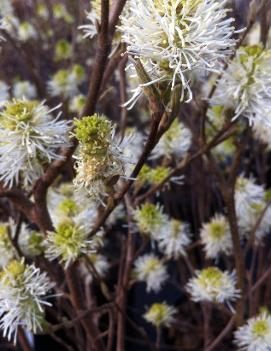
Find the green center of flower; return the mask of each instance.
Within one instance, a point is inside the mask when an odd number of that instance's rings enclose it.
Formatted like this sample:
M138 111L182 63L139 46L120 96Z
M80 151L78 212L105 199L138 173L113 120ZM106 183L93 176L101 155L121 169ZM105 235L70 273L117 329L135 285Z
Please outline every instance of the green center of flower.
M170 224L171 226L171 237L173 238L177 238L179 236L182 225L182 222L178 220L174 219L172 219Z
M73 216L77 214L79 209L78 208L78 207L74 200L67 198L60 203L58 207L61 212L65 215L69 216Z
M0 125L4 128L10 130L16 130L16 128L20 122L24 123L28 123L32 120L35 113L35 110L38 105L38 101L34 101L18 100L14 99L10 102L9 102L5 105L5 109L0 113Z
M85 238L85 234L83 230L73 222L70 220L65 220L58 225L54 234L53 240L56 247L60 248L62 257L65 260L69 258L71 254L74 255L78 255Z
M170 168L161 166L158 167L152 170L151 175L151 180L154 184L158 184L162 182L169 174L170 170Z
M145 315L146 319L150 321L154 324L158 326L160 326L165 320L168 316L168 309L166 305L162 303L156 303L154 304L153 304Z
M158 259L154 258L149 258L146 262L144 269L144 272L147 273L147 274L152 272L156 270L156 269L160 267L160 263Z
M214 267L210 267L201 271L201 272L198 278L199 284L204 287L209 287L211 286L216 288L220 288L222 285L222 278L223 274L218 268Z
M161 225L163 220L162 217L160 210L154 204L146 203L146 204L142 205L140 209L138 210L137 211L136 219L139 227L142 232L148 232L151 230L155 229L156 226Z
M21 279L26 267L23 261L19 261L14 259L9 262L5 268L1 273L1 279L4 285L8 286L9 285L13 286L15 285L19 287L22 283L22 279Z
M269 328L268 322L265 320L257 320L254 324L252 328L252 330L253 334L257 337L263 337L270 331Z
M216 240L220 240L221 239L225 236L226 230L225 223L222 221L216 221L211 223L210 224L210 233L212 238Z

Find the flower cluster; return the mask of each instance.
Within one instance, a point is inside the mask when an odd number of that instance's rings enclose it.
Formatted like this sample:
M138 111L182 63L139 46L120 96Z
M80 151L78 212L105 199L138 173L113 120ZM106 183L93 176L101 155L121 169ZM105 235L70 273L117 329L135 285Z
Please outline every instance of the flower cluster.
M261 46L253 46L242 47L237 51L235 59L230 64L219 83L217 91L213 99L213 104L222 104L233 110L235 119L241 116L246 117L248 120L250 125L255 124L264 124L270 128L271 124L269 117L271 109L270 99L271 95L270 87L271 79L271 72L270 65L271 51L263 49Z
M231 234L228 221L227 221L226 217L220 214L216 214L211 220L210 222L204 224L200 232L201 240L204 246L204 249L208 258L216 258L221 253L230 254L232 251L232 243Z
M22 326L28 330L35 333L42 330L44 322L44 306L49 306L50 304L44 299L48 293L54 286L45 273L41 273L40 270L33 265L28 265L23 261L12 260L4 269L0 275L0 326L5 336L10 340L13 336L16 341L17 331L19 326Z
M11 186L20 183L25 186L29 186L43 173L43 169L45 165L55 159L63 159L57 152L61 146L69 147L68 134L70 127L69 122L59 120L60 114L54 119L52 113L57 107L50 110L44 103L22 99L14 99L11 101L6 101L0 114L0 180L4 181L5 185Z
M271 317L270 313L266 311L263 311L257 316L249 319L245 325L240 327L235 333L235 342L241 351L269 351L271 348Z
M197 302L202 301L209 301L219 303L228 303L236 300L239 296L239 290L235 287L236 283L235 274L227 272L228 271L223 272L216 267L209 267L196 272L196 277L191 278L187 285L187 290L191 295L192 300Z
M186 154L189 149L191 145L192 139L192 135L189 129L176 119L175 119L170 127L163 135L159 141L153 152L152 158L166 157L170 158L173 154L177 158L182 158Z
M45 256L50 260L59 259L61 263L63 263L66 268L80 256L83 254L96 253L97 249L102 245L103 241L103 232L101 231L96 234L93 238L88 238L88 231L83 227L78 225L71 220L67 218L58 224L55 231L49 232L44 243L45 247Z
M124 40L127 44L127 51L132 55L140 56L152 82L167 82L172 88L180 82L184 91L188 93L187 100L192 99L191 84L191 73L196 70L207 71L214 71L219 69L223 61L231 54L235 41L232 37L235 29L232 25L233 19L228 17L228 11L225 7L226 1L208 0L157 0L129 0L129 13L121 18L120 29Z
M144 315L144 317L148 322L152 323L155 327L165 326L169 327L173 322L174 320L174 316L177 312L175 308L165 303L153 303L148 310Z
M84 80L85 75L84 68L77 64L69 69L61 69L56 72L48 83L48 90L51 96L60 96L64 98L69 98L73 97L79 93L79 86Z
M153 291L157 293L168 278L168 274L166 268L158 257L151 253L139 257L135 262L134 274L137 281L144 281L147 285L147 293Z

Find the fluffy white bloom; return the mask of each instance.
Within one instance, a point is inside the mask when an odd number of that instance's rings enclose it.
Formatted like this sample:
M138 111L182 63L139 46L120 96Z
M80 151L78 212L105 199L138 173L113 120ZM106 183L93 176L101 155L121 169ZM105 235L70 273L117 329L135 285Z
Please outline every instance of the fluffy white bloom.
M260 313L257 317L250 318L245 325L240 327L235 333L235 342L238 346L241 351L271 351L271 315L265 311Z
M101 0L94 0L92 1L91 2L91 9L87 14L86 19L87 19L89 23L84 25L79 26L79 30L80 28L84 33L84 38L90 38L92 39L97 33L97 24L101 19ZM110 8L112 4L112 1L110 0L109 3Z
M58 148L64 146L69 146L68 139L68 133L70 129L70 124L66 121L59 121L60 113L55 119L51 113L58 107L50 110L44 103L38 103L37 101L17 100L15 99L6 103L0 114L0 180L4 181L5 185L11 186L15 183L22 181L23 185L27 186L33 183L43 172L43 166L55 159L62 159L62 156L57 154Z
M37 92L35 87L31 82L27 81L17 81L19 82L15 82L13 86L13 94L14 98L21 99L19 98L33 99L37 97Z
M109 269L109 263L107 259L104 255L98 254L92 254L88 255L88 258L95 268L96 272L100 275L98 276L104 277L108 271Z
M123 150L128 140L124 138L121 142L115 138L115 128L110 121L103 116L95 114L92 116L85 116L80 120L75 120L76 129L75 134L79 142L79 155L75 157L77 161L75 165L77 175L73 181L77 189L85 188L89 194L90 198L103 204L103 199L112 188L120 176L125 176L125 164L133 162L124 155Z
M261 243L264 237L270 232L271 226L271 209L269 205L266 209L266 203L265 202L258 204L254 204L248 214L245 218L241 218L237 221L241 230L241 234L249 239L252 232L255 228L257 223L257 229L255 233L255 238L257 243Z
M11 241L11 239L15 226L13 222L8 223L2 222L0 222L0 268L1 268L5 267L8 263L10 261L14 258L16 257L16 252L13 245Z
M62 19L66 22L70 24L73 23L74 20L72 16L68 11L66 7L63 3L57 2L53 4L53 14L56 19Z
M33 39L37 38L37 34L36 30L31 23L27 22L21 22L18 28L18 36L19 40L24 41L28 41L29 39Z
M175 119L170 127L161 138L158 143L153 152L152 158L165 157L163 156L170 157L173 155L178 158L180 158L184 156L190 148L192 139L192 135L189 129L182 123Z
M13 14L13 8L11 0L1 0L0 3L0 16L3 17L7 16L8 15Z
M0 108L9 98L9 88L7 84L3 81L0 81Z
M162 260L153 254L151 252L150 254L146 254L137 258L135 262L134 272L135 274L136 280L140 281L144 281L147 285L147 292L153 291L157 293L161 288L161 287L168 278L168 274L166 268L161 261Z
M196 271L196 277L191 278L188 283L186 287L191 296L192 300L196 302L203 301L210 301L218 303L228 303L235 300L239 297L239 291L236 287L236 281L235 274L227 272L228 271L223 272L216 267L209 267L200 271Z
M265 124L261 122L255 121L252 127L252 130L255 138L259 140L262 143L267 145L269 150L271 149L271 128L268 128Z
M56 188L50 190L48 195L48 205L49 211L51 215L54 226L56 226L66 219L72 219L75 224L83 228L87 231L90 231L95 222L96 218L98 214L97 210L97 206L94 202L89 199L87 192L82 189L79 191L75 191L75 186L71 183L63 183L60 187Z
M207 0L129 0L129 12L126 16L122 16L120 29L124 40L128 44L127 51L131 54L141 57L153 81L167 81L173 88L176 83L181 82L183 89L188 91L188 99L192 98L189 73L194 70L213 71L218 69L225 58L231 54L235 41L232 37L234 30L232 25L233 19L228 17L228 11L225 7L227 1Z
M25 257L34 257L43 254L44 250L44 235L41 233L37 231L30 229L29 226L24 223L22 223L20 231L18 243L21 250Z
M235 205L237 217L239 222L240 226L245 226L247 220L253 211L255 206L263 204L265 194L263 186L255 184L254 180L251 178L246 178L240 175L237 179L235 187Z
M59 259L62 264L63 262L65 269L73 262L82 254L96 253L97 249L102 245L103 241L103 232L99 231L94 237L88 239L88 231L83 228L75 223L71 220L67 218L58 224L54 232L49 232L44 242L45 248L45 256L50 260Z
M163 227L168 223L168 219L167 215L163 213L163 209L157 204L155 205L150 203L146 203L139 207L134 210L133 217L137 227L142 234L150 236L153 240L159 237L159 234Z
M234 120L240 116L246 117L251 125L256 121L264 124L270 127L271 125L270 115L271 111L271 104L270 100L271 94L271 69L270 64L271 54L271 50L265 50L259 46L249 46L238 49L236 56L227 69L219 83L216 93L213 99L213 104L227 104L228 107L234 109Z
M162 303L156 303L152 304L148 310L144 315L144 318L155 326L158 327L163 326L170 327L174 320L174 316L177 312L176 308L172 306L170 306L164 302Z
M61 69L56 72L48 83L48 90L51 96L62 96L65 98L69 98L73 97L79 93L78 87L84 79L84 75L85 75L83 67L79 65L74 65L71 70Z
M39 16L45 20L48 20L50 13L49 15L49 11L47 7L48 6L46 6L42 3L38 3L37 6L37 12L38 16Z
M162 253L169 258L177 259L180 255L185 256L186 254L186 250L187 246L191 243L189 225L178 220L172 219L165 224L159 231L157 238L159 248Z
M84 95L80 94L75 96L74 96L71 101L69 107L72 112L77 113L81 113L85 105L86 101L86 97Z
M128 140L128 141L123 149L123 153L126 158L135 161L132 163L126 163L125 166L125 174L129 176L132 172L134 168L135 164L139 159L140 155L141 155L145 140L144 141L144 136L138 131L135 130L131 128L130 128L126 130L126 136Z
M5 336L10 340L13 335L16 341L17 330L19 326L21 326L35 333L40 330L42 330L42 324L44 320L44 306L50 305L45 299L47 294L54 286L45 273L41 273L39 268L37 268L33 265L28 265L21 261L12 260L1 273L0 282L0 326Z
M204 224L200 232L201 240L204 246L205 253L208 258L216 258L221 253L230 254L232 251L232 242L230 229L228 221L225 216L220 214L216 214L211 220L210 222Z

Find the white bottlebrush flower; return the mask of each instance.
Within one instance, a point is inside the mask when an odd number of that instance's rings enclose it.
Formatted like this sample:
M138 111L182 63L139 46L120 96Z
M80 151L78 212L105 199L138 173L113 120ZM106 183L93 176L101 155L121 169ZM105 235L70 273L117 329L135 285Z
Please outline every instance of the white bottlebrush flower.
M264 123L267 127L271 125L270 115L271 111L271 104L270 100L271 94L271 69L270 64L271 54L271 50L266 50L259 46L249 46L238 49L236 56L227 69L222 78L219 82L217 90L212 102L214 105L227 103L228 107L234 110L234 120L240 116L246 117L251 125L255 122Z
M239 222L240 226L245 226L247 220L253 211L255 206L263 204L265 194L263 186L256 184L252 178L246 178L240 175L237 179L235 187L235 205L237 217Z
M153 291L157 293L168 278L168 274L166 268L162 263L160 258L151 253L150 254L146 254L137 258L135 262L134 272L136 280L140 281L144 281L147 285L147 292Z
M79 29L83 31L84 34L84 38L88 38L92 39L93 37L97 35L97 25L101 19L101 0L95 0L91 1L91 10L86 13L86 18L88 22L88 24L86 24L79 26ZM112 4L112 1L110 0L109 3L110 8Z
M163 303L153 303L144 315L144 318L155 326L158 327L163 326L170 327L171 325L174 321L174 316L177 312L176 308L167 304L168 303L163 302Z
M78 189L85 188L88 192L90 198L96 201L103 203L103 199L107 194L110 189L117 181L120 176L125 176L125 163L131 163L131 161L124 156L123 149L127 140L120 143L114 136L115 134L115 128L110 121L103 116L95 114L92 116L86 116L79 120L75 120L75 135L79 141L79 150L75 166L77 175L73 182Z
M170 157L173 155L178 158L180 158L184 156L190 148L192 140L192 136L191 131L180 122L176 118L170 127L161 138L158 143L153 152L152 158L165 157L163 156Z
M207 301L219 303L229 303L235 300L239 297L239 291L236 287L236 279L234 273L224 272L216 267L209 267L200 271L196 271L196 276L190 279L188 283L186 288L188 292L191 296L192 300L196 302L203 301Z
M84 94L80 94L75 96L71 99L71 101L69 107L71 112L73 112L79 114L81 113L85 105L86 101L86 96L82 95Z
M0 222L0 268L1 268L5 267L8 263L10 261L14 258L16 257L16 252L13 245L11 241L13 232L13 228L15 228L15 226L13 222L8 223L2 222Z
M162 253L169 258L177 259L180 256L186 256L186 250L187 246L191 243L189 224L180 221L175 219L172 219L166 223L159 231L157 238L159 248Z
M262 143L267 145L269 151L271 148L271 128L269 128L264 124L261 122L255 121L252 127L253 134L255 139L259 140Z
M89 199L87 192L81 189L81 191L77 191L72 183L63 183L57 188L50 189L48 195L48 207L54 226L56 226L66 219L72 219L73 222L80 227L85 229L86 231L90 231L95 222L96 218L98 214L97 207L96 203L95 203Z
M90 254L87 256L89 261L91 262L94 267L96 271L99 275L100 277L104 277L108 271L109 269L109 263L107 259L104 255L98 254Z
M68 23L69 24L73 23L74 20L72 16L68 11L66 7L63 3L57 2L58 3L54 3L52 9L53 7L53 14L56 19L61 20L61 19Z
M0 282L0 328L3 329L4 336L10 340L13 336L16 341L17 331L18 327L21 326L34 333L42 330L42 325L44 321L44 306L48 306L50 305L45 299L47 294L54 286L45 273L41 273L39 268L37 268L33 265L28 265L22 261L13 260L7 265L1 273Z
M138 229L143 235L146 235L154 239L158 238L160 232L164 226L168 223L168 219L167 215L163 213L162 207L157 204L155 205L150 203L146 203L135 209L133 214L133 218Z
M22 223L19 235L19 238L18 243L21 250L25 257L34 257L40 255L44 253L44 235L41 233L37 231L30 229L29 226L24 223Z
M62 96L65 98L71 98L79 94L79 86L84 79L84 70L82 66L78 65L74 65L71 69L61 69L56 72L48 83L48 90L51 96Z
M45 20L48 20L49 16L50 16L49 11L46 5L42 3L38 3L40 4L37 4L37 12L38 16Z
M126 131L126 135L128 142L126 142L125 146L123 149L123 153L127 159L134 160L134 162L132 163L126 163L125 166L125 174L129 176L132 172L135 166L135 164L139 159L143 149L145 140L143 134L142 134L138 131L132 128L128 128Z
M241 234L245 236L249 240L252 233L255 229L256 224L257 228L255 234L256 243L258 244L262 242L263 238L270 233L271 227L271 209L269 205L266 209L266 202L261 202L263 203L253 204L248 214L245 218L239 218L238 223L240 228Z
M80 255L84 254L95 253L100 246L102 245L103 241L103 232L101 231L97 233L94 237L88 239L88 231L84 228L76 224L71 220L67 218L57 225L55 232L49 232L44 242L45 248L45 256L50 260L59 259L61 263L63 263L66 269L72 262L74 262Z
M5 16L13 14L14 9L13 8L11 0L1 0L0 3L0 17L5 17Z
M271 317L269 312L263 311L256 317L250 318L244 326L239 327L239 328L235 333L235 341L240 351L271 351Z
M13 97L17 99L25 98L28 99L35 99L37 96L37 92L35 87L31 82L27 81L19 81L14 83L12 91L13 91Z
M18 28L18 36L19 40L23 41L23 42L27 41L31 39L36 39L37 37L37 32L36 30L31 23L27 22L21 22Z
M220 214L216 214L211 220L210 222L204 224L201 230L200 234L202 243L204 246L204 250L208 258L217 258L219 254L224 253L229 255L232 251L232 242L230 229L228 221L225 216Z
M60 113L56 118L51 114L57 107L50 110L44 103L40 103L36 101L20 100L13 99L5 104L0 114L0 180L9 186L22 181L23 185L27 186L33 183L43 172L43 167L49 162L55 159L62 159L62 156L58 155L58 148L64 146L69 147L68 136L70 126L69 122L59 120Z
M145 63L153 82L158 81L166 81L173 88L177 82L181 82L183 89L188 92L188 99L192 98L189 73L194 70L209 71L214 71L220 68L221 64L232 52L235 42L232 37L235 29L232 25L233 19L228 17L228 11L225 7L227 1L207 0L175 0L171 1L165 0L129 0L129 12L126 16L122 16L120 29L122 33L123 40L127 43L127 51L132 55L139 56Z
M3 81L0 81L0 108L9 98L9 88L7 84Z

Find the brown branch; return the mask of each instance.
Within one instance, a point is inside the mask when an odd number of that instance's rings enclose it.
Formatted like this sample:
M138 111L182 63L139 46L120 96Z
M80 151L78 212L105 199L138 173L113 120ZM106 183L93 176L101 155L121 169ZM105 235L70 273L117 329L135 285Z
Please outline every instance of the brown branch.
M66 273L66 279L69 290L70 291L72 304L75 309L80 316L85 307L83 301L82 297L80 295L79 285L78 278L77 264L75 263L68 267L65 273ZM89 337L94 347L95 351L105 351L105 347L103 341L98 338L99 334L99 331L97 327L90 316L87 314L84 318L80 318L84 329L86 333Z
M222 331L210 345L210 346L207 347L205 351L211 351L216 350L217 347L223 339L224 339L234 326L235 318L235 316L233 316L225 327Z
M95 58L95 64L91 74L86 104L81 115L92 115L95 111L103 76L109 50L108 29L109 0L102 0L101 7L101 24L98 36L98 45ZM67 163L73 154L78 144L77 140L74 137L71 141L73 146L68 149L63 149L61 153L65 160L56 160L48 167L44 174L36 183L34 190L35 206L37 222L41 227L42 230L52 230L52 222L47 208L46 199L47 190Z

